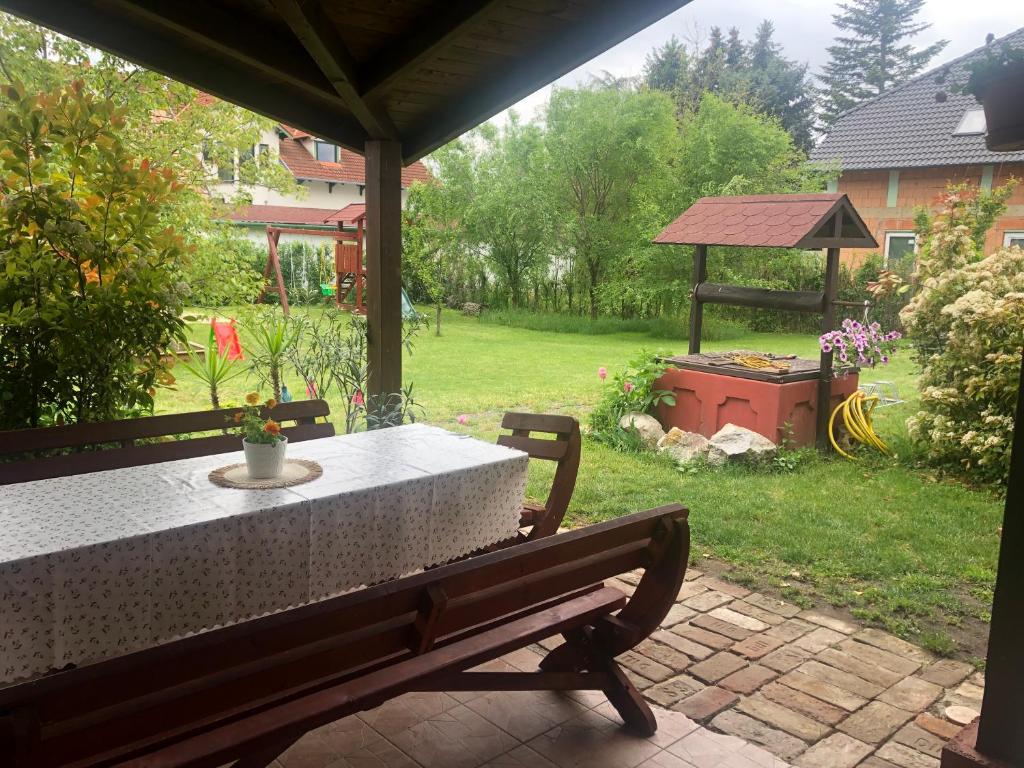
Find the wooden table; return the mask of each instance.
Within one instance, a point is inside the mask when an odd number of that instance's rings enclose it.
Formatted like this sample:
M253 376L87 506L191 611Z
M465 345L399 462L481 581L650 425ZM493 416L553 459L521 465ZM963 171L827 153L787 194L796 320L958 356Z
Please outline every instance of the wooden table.
M526 480L527 456L523 453L421 424L310 441L289 447L289 456L317 461L323 468L322 478L287 489L253 491L217 487L208 480L210 470L243 460L240 452L4 486L0 495L0 684L38 675L52 669L115 656L200 631L281 610L405 575L464 555L516 533Z

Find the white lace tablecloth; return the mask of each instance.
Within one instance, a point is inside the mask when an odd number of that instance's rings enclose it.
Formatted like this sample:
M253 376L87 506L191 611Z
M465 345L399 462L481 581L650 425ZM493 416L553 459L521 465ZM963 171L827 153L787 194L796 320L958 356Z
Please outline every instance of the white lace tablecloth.
M210 470L244 460L241 452L75 476L0 486L0 683L40 674L47 670L123 654L192 633L322 599L450 560L516 534L526 481L528 457L523 453L420 424L304 442L288 446L289 457L316 460L324 469L320 479L293 488L260 491L223 488L208 482Z

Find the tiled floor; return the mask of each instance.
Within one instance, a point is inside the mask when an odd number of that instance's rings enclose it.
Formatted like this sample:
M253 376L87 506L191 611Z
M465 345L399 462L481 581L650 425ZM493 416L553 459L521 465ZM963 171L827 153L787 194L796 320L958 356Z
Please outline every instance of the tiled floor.
M593 692L414 693L310 733L279 758L275 768L753 768L936 768L940 747L980 705L983 678L965 663L935 659L931 654L891 635L816 611L807 611L691 569L677 602L657 634L618 660L651 703L660 725L657 734L647 739L629 735L602 694ZM534 671L542 655L562 641L555 637L484 666L493 671ZM630 574L616 585L631 593L639 574Z

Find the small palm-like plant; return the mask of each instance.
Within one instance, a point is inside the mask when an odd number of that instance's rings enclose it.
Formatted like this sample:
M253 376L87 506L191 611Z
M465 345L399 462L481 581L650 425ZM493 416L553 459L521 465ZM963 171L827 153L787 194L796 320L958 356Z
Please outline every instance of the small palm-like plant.
M245 323L250 337L249 350L252 364L251 371L263 383L270 386L276 400L281 401L282 374L287 353L297 341L302 327L297 321L275 311L254 312Z
M219 389L221 385L244 372L243 368L238 365L238 360L229 358L229 352L226 348L224 354L220 354L212 327L211 328L205 348L198 352L190 345L187 347L188 360L184 360L180 363L191 373L201 380L208 387L211 403L214 409L220 408L219 395Z

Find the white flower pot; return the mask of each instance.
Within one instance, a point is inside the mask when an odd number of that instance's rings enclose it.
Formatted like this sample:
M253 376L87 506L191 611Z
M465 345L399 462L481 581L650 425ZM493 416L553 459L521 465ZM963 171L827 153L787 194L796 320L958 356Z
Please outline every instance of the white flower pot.
M247 467L250 479L272 479L280 476L283 470L284 461L286 452L287 438L282 436L280 440L270 443L251 443L243 438L243 445Z

